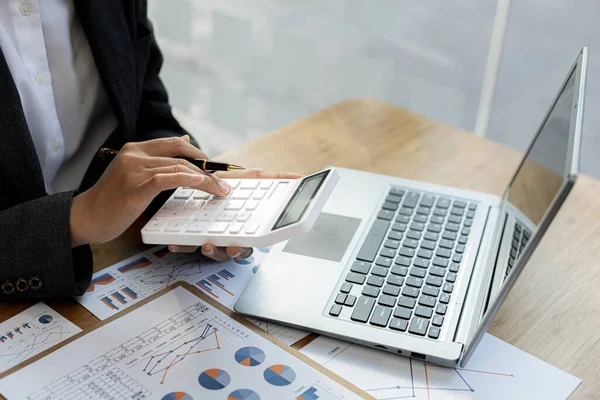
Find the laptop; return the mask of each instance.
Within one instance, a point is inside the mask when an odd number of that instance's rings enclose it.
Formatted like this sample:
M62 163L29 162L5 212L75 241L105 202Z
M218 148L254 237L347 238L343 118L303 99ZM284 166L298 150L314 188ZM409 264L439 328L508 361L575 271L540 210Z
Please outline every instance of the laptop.
M307 234L275 245L257 273L233 307L240 313L293 326L390 352L442 365L465 365L538 243L567 197L577 178L583 117L588 48L583 48L572 67L502 197L354 170L338 168L340 179L313 227Z

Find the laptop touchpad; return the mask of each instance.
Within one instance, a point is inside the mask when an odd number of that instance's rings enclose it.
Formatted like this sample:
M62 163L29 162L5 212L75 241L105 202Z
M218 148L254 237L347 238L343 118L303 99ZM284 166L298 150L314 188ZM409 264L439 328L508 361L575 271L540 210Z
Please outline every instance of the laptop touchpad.
M357 229L361 221L360 219L324 213L320 213L312 229L304 235L290 240L286 245L283 250L285 252L324 259L337 262L341 261L345 252Z

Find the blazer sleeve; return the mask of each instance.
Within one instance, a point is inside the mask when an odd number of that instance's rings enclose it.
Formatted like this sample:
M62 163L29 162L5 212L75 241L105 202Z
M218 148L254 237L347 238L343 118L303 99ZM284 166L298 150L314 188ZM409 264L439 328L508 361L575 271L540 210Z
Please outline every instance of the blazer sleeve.
M83 294L89 285L93 269L90 246L71 247L70 218L71 202L75 192L65 192L42 197L22 203L0 211L0 294L0 301L12 301L24 299L35 299L79 295Z

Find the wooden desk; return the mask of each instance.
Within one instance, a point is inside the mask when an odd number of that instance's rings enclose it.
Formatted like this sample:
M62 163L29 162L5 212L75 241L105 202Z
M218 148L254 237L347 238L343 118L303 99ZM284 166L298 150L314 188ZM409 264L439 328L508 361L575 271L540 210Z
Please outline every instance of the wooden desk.
M501 195L521 156L519 152L376 100L349 100L324 110L272 133L218 158L248 166L308 173L333 165L414 179ZM573 399L598 398L600 391L600 232L600 182L583 175L530 261L493 323L490 333L584 380L573 395ZM139 230L144 221L139 221L125 235L110 243L94 247L96 271L134 254L146 248L139 240ZM52 307L84 329L98 320L73 300L46 302ZM28 307L30 304L0 305L0 320L4 320Z

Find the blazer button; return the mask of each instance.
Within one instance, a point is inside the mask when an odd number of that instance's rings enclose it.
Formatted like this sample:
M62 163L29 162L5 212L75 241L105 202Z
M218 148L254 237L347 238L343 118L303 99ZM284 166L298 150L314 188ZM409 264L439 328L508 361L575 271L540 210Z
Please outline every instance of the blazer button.
M33 276L35 277L30 278L29 283L29 287L34 291L40 290L42 287L42 280L37 276Z
M5 294L10 295L14 293L15 291L15 287L12 281L6 281L2 284L1 289Z
M16 283L16 287L18 291L23 292L27 291L29 289L29 285L28 281L23 278L19 278Z

